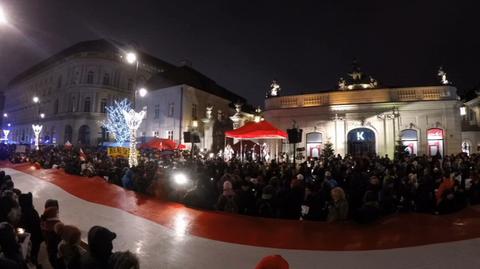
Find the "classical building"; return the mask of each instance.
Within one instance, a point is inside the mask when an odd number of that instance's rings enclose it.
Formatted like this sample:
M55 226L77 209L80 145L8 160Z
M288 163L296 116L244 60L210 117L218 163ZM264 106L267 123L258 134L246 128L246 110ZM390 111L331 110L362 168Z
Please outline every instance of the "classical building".
M226 114L227 119L230 112L229 104L238 101L244 102L244 99L219 86L213 81L188 66L176 66L118 42L107 40L95 40L78 43L39 63L20 74L10 81L5 92L5 106L3 112L9 115L3 123L3 128L11 130L9 137L10 141L18 143L31 143L34 138L32 124L39 123L43 125L41 136L42 143L52 143L61 144L69 141L74 144L93 145L111 139L101 123L105 118L105 107L112 104L114 100L133 99L136 91L145 86L150 92L147 99L135 98L137 110L144 107L148 110L147 119L141 127L139 135L145 138L153 136L168 137L182 143L182 132L187 130L194 120L201 120L207 106L212 106ZM132 50L136 52L137 59L129 64L126 54ZM199 121L199 128L203 129L207 124ZM34 96L39 98L38 104L31 101Z
M191 145L190 139L185 139L184 132L194 133L201 139L197 146L203 149L218 151L224 146L224 131L232 129L232 122L227 117L233 113L233 103L245 103L245 99L220 86L214 81L188 66L182 66L173 68L151 78L145 86L150 90L146 98L137 98L136 105L138 109L143 108L147 111L144 121L138 130L138 134L144 142L152 137L167 138L186 145L188 149Z
M440 74L440 85L413 87L383 87L373 78L363 73L355 63L353 72L349 74L347 79L341 78L338 84L338 88L334 90L308 94L281 96L270 95L265 101L265 107L264 118L282 129L291 128L294 120L299 128L303 129L302 142L296 147L303 148L302 154L307 157L318 157L326 142L331 142L337 154L348 154L371 153L393 156L396 143L400 141L406 146L408 151L414 154L423 155L451 154L460 152L462 141L462 122L459 108L463 105L457 94L457 89L449 84L444 73ZM287 140L283 147L283 152L292 152Z

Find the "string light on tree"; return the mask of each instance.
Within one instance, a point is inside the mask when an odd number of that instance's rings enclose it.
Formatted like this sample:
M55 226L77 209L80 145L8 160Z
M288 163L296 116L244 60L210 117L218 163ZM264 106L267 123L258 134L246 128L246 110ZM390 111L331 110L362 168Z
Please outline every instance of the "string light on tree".
M4 129L3 132L4 136L4 140L8 143L8 136L10 132L10 130Z
M136 147L136 133L145 115L145 111L143 110L139 112L135 112L132 108L128 110L123 110L122 113L124 117L126 124L128 127L130 131L130 144L129 161L129 165L130 167L137 166L138 164L137 152Z
M35 147L37 151L39 148L39 140L40 134L42 130L43 126L41 125L37 125L33 124L32 126L33 132L34 130L35 140Z
M115 140L120 143L127 142L130 137L130 130L126 123L125 118L122 111L129 111L131 108L131 103L127 99L123 99L123 100L119 102L114 100L114 104L106 107L107 116L105 121L101 122L102 126L107 129L110 133L114 135Z

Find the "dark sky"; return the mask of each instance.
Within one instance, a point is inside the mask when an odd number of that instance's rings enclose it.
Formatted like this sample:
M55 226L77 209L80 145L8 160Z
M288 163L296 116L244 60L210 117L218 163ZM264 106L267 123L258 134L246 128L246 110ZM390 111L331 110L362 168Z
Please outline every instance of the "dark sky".
M480 20L477 1L410 0L396 1L292 1L230 0L218 1L198 0L194 1L98 0L0 0L9 17L10 27L0 26L0 87L4 86L13 76L39 61L79 41L102 38L111 38L128 42L134 42L150 54L175 64L185 59L191 60L194 68L215 80L221 85L245 97L253 104L262 104L265 92L274 78L278 80L285 94L313 91L331 90L336 85L338 78L350 71L352 58L357 58L363 70L385 85L417 85L434 84L437 80L436 73L439 66L443 65L451 80L461 89L470 89L480 83Z

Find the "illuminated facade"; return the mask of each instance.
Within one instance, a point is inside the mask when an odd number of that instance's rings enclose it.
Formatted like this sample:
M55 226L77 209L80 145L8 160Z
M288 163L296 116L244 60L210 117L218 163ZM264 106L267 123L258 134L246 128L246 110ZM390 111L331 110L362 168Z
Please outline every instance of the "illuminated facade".
M417 155L436 155L455 154L460 152L462 141L462 121L459 111L462 104L459 100L456 88L447 84L431 86L392 88L379 86L376 80L362 73L359 68L355 66L349 80L340 79L337 90L318 93L272 97L266 99L264 117L281 129L291 128L293 120L303 132L302 142L296 147L302 149L301 154L306 157L318 157L326 142L331 142L336 154L357 154L372 153L393 156L395 148L395 144L399 141L406 146L408 151ZM284 152L291 152L290 144L286 143L282 146Z

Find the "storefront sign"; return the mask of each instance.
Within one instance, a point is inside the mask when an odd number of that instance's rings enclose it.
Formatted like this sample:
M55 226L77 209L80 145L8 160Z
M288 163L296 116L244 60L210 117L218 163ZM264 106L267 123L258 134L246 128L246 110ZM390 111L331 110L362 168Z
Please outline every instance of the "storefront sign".
M109 156L115 158L128 158L129 154L129 148L119 147L109 147L107 150L108 157ZM137 149L137 154L141 154L140 153Z

